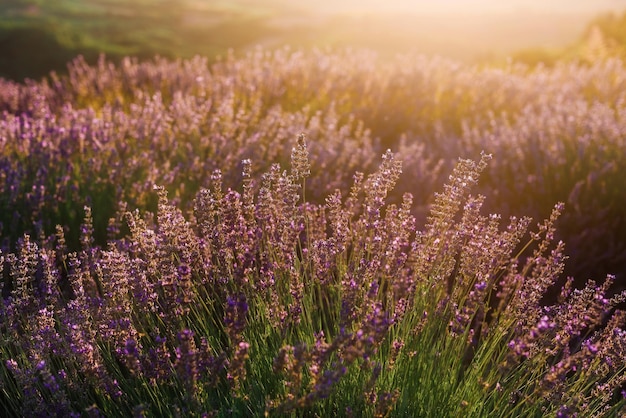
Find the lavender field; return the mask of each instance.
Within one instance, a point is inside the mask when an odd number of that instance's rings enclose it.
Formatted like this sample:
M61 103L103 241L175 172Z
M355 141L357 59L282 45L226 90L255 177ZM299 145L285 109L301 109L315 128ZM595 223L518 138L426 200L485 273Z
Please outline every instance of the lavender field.
M532 67L521 65L477 66L412 54L382 59L368 51L268 50L259 48L243 56L229 55L210 65L206 59L138 61L128 58L116 65L103 58L92 67L79 57L70 64L68 74L22 83L0 79L0 215L3 281L0 323L0 411L7 416L495 416L619 416L626 413L626 274L626 177L626 66L618 58Z

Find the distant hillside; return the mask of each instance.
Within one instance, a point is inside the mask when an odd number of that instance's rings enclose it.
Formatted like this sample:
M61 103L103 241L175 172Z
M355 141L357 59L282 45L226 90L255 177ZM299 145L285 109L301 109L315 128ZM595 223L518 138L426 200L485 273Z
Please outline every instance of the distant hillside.
M27 0L2 0L0 7L0 77L20 80L25 77L38 78L47 75L51 71L64 72L69 61L78 55L83 55L89 63L95 63L99 54L104 53L111 61L118 61L126 55L146 59L158 55L169 58L189 58L195 55L214 56L225 53L230 48L242 48L258 40L275 36L272 30L264 26L264 21L271 17L274 9L271 5L255 6L252 1L156 0L63 0L48 1Z
M592 54L589 58L594 59L594 54L602 56L617 56L626 57L626 10L621 14L605 14L593 20L586 31L583 46L587 49L582 53Z
M519 51L514 54L514 59L519 62L523 62L533 65L540 63L550 66L560 60L573 60L591 63L612 57L619 57L626 60L626 11L618 13L605 13L591 20L579 38L570 46L566 48L549 50L545 48L533 48Z

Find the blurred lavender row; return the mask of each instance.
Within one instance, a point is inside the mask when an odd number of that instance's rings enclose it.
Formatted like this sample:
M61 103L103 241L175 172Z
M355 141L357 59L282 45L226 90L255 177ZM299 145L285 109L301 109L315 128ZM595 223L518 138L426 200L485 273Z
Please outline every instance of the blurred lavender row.
M353 171L373 172L377 156L390 147L406 167L390 199L399 203L405 191L415 196L412 212L422 226L434 192L442 186L458 157L477 158L483 150L495 156L477 188L489 197L485 211L544 219L558 200L566 203L557 233L565 242L569 259L566 272L581 281L613 272L623 286L626 263L626 208L623 203L626 127L626 69L621 61L608 59L590 65L563 63L551 68L530 68L514 64L500 68L473 67L438 58L403 56L384 61L367 51L332 52L257 49L243 57L229 55L210 67L202 57L186 61L154 60L143 64L129 58L116 67L102 58L96 66L89 66L80 57L69 65L69 75L21 84L0 80L0 182L1 186L0 215L5 247L11 247L22 234L51 234L57 224L65 226L69 246L77 246L83 205L92 206L96 243L105 243L109 219L119 217L120 207L156 209L153 184L164 186L173 202L189 213L194 195L208 185L212 171L220 168L225 185L235 186L241 182L242 160L254 159L253 176L266 171L272 162L288 162L291 149L289 140L306 131L312 157L306 195L313 202L320 202L337 188L348 190Z

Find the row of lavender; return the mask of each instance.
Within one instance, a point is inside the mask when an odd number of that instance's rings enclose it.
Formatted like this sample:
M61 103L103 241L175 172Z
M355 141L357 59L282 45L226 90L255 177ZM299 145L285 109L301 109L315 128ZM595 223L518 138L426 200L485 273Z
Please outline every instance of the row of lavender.
M15 252L3 253L3 294L0 319L0 404L5 416L384 416L614 416L626 409L626 314L614 308L626 299L626 293L609 298L610 276L602 286L590 280L583 289L573 289L570 280L553 305L542 305L541 298L563 271L563 245L554 241L554 226L562 205L528 237L529 218L512 218L503 226L498 216L480 214L485 198L469 194L491 159L484 154L480 161L460 160L442 191L436 195L425 228L417 233L411 194L405 193L399 206L387 201L402 172L402 163L388 150L379 168L370 177L355 172L349 191L331 193L322 205L306 202L311 164L304 136L300 136L291 151L289 171L273 164L262 176L253 176L257 163L244 159L239 190L226 189L221 171L212 171L207 187L197 194L188 221L158 186L153 192L158 198L156 215L134 211L111 221L110 231L119 230L121 222L128 224L129 234L101 248L94 245L92 212L87 206L78 251L69 251L61 226L52 237L22 237ZM519 243L532 247L531 257L519 259Z
M329 53L282 50L272 51L257 50L242 58L230 56L211 66L199 58L190 61L137 63L129 58L117 67L103 60L93 67L78 59L70 65L68 76L21 84L0 80L0 139L1 220L4 235L14 242L25 230L37 235L40 229L51 234L56 224L69 226L68 241L75 244L84 203L93 206L97 241L104 243L107 220L115 214L117 202L127 202L131 208L156 208L151 185L163 185L186 212L199 188L207 185L210 172L219 167L227 185L239 184L242 159L255 158L257 173L264 172L272 161L288 161L290 139L303 130L308 135L313 156L309 198L319 202L337 187L345 191L352 171L373 172L376 156L389 147L401 156L407 168L394 195L396 203L407 190L416 196L414 213L422 226L434 191L443 184L457 157L476 158L482 150L495 156L478 189L492 197L488 211L545 218L556 200L567 202L558 235L566 241L571 258L568 272L582 279L614 273L620 282L626 263L626 213L622 201L626 130L626 70L620 60L605 61L589 67L565 63L549 69L531 69L514 65L501 69L470 67L435 58L403 57L384 62L367 52Z

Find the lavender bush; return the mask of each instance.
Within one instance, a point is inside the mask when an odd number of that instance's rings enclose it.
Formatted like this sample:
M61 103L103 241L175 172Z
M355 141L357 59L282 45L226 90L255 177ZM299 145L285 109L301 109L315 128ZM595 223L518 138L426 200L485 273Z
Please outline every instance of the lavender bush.
M255 160L243 160L240 187L225 188L223 172L214 169L207 186L195 196L192 213L186 218L162 187L153 187L157 200L156 213L119 210L108 227L113 237L125 222L129 233L109 240L105 248L94 244L91 208L85 207L78 251L69 251L62 227L51 237L23 235L14 252L4 252L0 351L1 405L5 415L54 416L263 416L576 416L613 416L625 411L626 349L625 313L614 308L626 295L607 296L610 277L600 286L590 280L582 290L564 286L555 304L542 304L542 294L560 277L564 263L563 242L554 242L555 224L563 205L557 205L548 219L527 235L530 219L512 217L505 226L497 215L482 215L483 196L470 194L491 157L484 153L479 161L459 160L442 192L437 194L425 227L417 233L411 194L405 193L400 204L389 203L389 196L402 172L402 163L387 150L378 169L368 176L356 171L349 190L331 192L322 204L306 199L313 162L304 136L299 136L291 151L289 171L274 163L262 176L255 176ZM531 257L518 256L527 247L533 248Z

